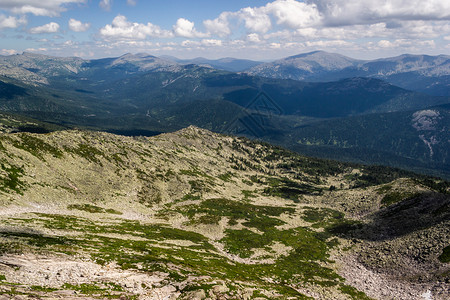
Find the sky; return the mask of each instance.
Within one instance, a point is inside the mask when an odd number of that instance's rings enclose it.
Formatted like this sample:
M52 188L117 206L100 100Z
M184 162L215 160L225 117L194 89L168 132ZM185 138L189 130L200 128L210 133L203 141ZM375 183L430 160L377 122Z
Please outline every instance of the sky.
M141 0L0 0L0 55L9 55L21 53L25 51L57 56L77 56L87 59L119 56L128 53L146 53L158 56L169 55L184 58L204 57L212 59L231 57L259 60L271 60L307 52L319 50L338 53L360 59L370 59L400 55L405 53L434 55L450 53L450 0L279 0L269 1L255 0L251 1L235 0L167 0L161 1Z

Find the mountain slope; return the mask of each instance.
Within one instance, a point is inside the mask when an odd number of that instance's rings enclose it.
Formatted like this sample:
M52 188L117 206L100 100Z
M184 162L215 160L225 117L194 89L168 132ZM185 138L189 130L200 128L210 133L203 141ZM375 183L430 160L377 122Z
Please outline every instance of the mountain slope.
M24 52L22 55L0 56L0 75L13 78L29 84L48 84L48 77L65 75L76 74L83 70L83 65L85 62L82 58L70 57L66 58L62 57L55 57L43 55Z
M316 122L293 128L290 134L291 138L291 147L305 154L333 158L338 158L353 161L373 163L413 169L422 172L427 168L435 170L437 175L441 172L440 176L450 178L449 152L450 146L449 142L450 112L448 105L417 111L377 114Z
M148 73L125 79L103 87L105 91L104 95L113 101L117 99L126 99L141 109L146 109L160 103L167 104L181 103L189 101L216 99L223 99L247 108L262 90L269 97L271 102L279 106L281 114L328 118L379 112L402 111L427 107L450 102L448 98L442 97L433 97L408 91L389 84L378 79L362 78L354 78L328 83L307 83L289 80L276 80L214 70L192 65L178 72L162 72Z
M303 80L309 81L318 80L326 81L329 75L327 74L339 71L343 69L357 65L359 61L339 54L330 53L322 51L315 51L285 58L256 66L246 71L248 74L265 77L286 79ZM343 77L338 77L336 78L340 79Z
M126 77L131 74L155 71L175 71L179 69L178 64L174 62L143 53L133 54L126 54L119 57L91 60L86 60L76 57L56 57L24 52L23 54L7 56L0 56L0 75L18 80L25 83L34 85L45 84L45 85L54 84L60 80L72 82L75 78L82 81L93 80L117 79Z
M360 61L338 54L330 53L322 51L315 51L285 58L256 66L246 71L248 74L266 77L288 79L312 81L313 80L319 80L325 76L325 78L331 73L339 71L346 68L356 66Z
M449 183L392 169L368 167L307 158L264 144L220 135L191 127L175 133L149 138L128 138L99 132L65 131L42 135L25 133L1 135L0 154L1 165L0 182L0 289L4 295L27 297L58 297L76 294L77 298L134 297L140 299L167 297L186 299L206 298L331 299L369 299L361 290L374 299L384 299L386 294L398 299L418 299L428 291L439 300L448 297L448 266L445 255L449 244ZM395 225L411 217L421 222L410 222L400 232ZM423 209L411 209L411 202L418 203ZM358 274L363 280L355 283Z
M448 103L449 99L444 97L433 97L408 91L392 85L377 79L356 77L333 82L319 83L296 83L292 81L266 81L261 84L261 89L270 97L272 102L276 103L286 115L292 115L322 118L331 118L380 112L403 111L419 108L423 108L439 104ZM244 106L248 106L249 100L257 96L257 88L234 91L225 95L225 99Z

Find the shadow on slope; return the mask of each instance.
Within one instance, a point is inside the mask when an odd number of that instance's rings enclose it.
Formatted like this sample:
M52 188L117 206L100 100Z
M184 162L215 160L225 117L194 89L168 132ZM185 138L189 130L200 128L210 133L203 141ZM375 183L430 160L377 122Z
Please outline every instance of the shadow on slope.
M354 238L371 241L386 241L395 239L415 232L433 227L444 222L450 221L450 195L433 192L428 192L415 195L407 199L391 205L380 210L370 216L370 222L366 224L338 224L327 229L331 232L338 234L348 238Z

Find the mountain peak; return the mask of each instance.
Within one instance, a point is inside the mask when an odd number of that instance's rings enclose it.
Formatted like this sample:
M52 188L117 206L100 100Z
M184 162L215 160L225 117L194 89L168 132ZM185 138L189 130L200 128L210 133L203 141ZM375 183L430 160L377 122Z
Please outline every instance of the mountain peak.
M323 51L312 51L314 52L305 53L292 56L272 62L258 65L249 70L248 73L265 77L270 77L292 79L303 80L309 77L310 75L315 76L320 76L327 72L333 71L355 66L359 61L340 54L330 53Z
M282 59L283 60L303 59L320 60L343 60L351 62L354 62L358 60L336 53L332 53L324 51L314 51L312 52L304 53L292 56Z
M325 54L332 54L330 53L325 51L319 50L316 51L314 51L303 53L302 53L284 58L285 59L289 59L300 58L307 57L319 54L327 55Z
M138 53L134 54L128 53L112 60L109 65L110 67L114 67L119 65L130 64L135 66L141 71L155 70L163 68L169 68L178 66L178 63L172 61L167 59L161 58L151 55L147 53Z
M140 53L134 53L136 54L131 53L127 53L117 58L138 59L156 58L158 58L157 57L147 53L142 52Z

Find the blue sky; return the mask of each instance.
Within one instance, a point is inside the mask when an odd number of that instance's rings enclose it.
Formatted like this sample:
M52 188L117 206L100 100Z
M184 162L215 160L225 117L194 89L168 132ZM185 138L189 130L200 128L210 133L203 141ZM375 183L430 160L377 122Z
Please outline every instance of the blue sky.
M209 58L234 57L261 60L269 60L316 50L335 52L357 58L374 58L398 55L403 53L438 54L450 54L450 0L307 0L239 1L235 0L205 1L167 0L163 1L121 0L0 0L0 55L9 55L26 51L59 56L79 56L85 58L93 58L117 56L127 53L145 52L155 55L172 55L182 58L190 58L201 56Z

